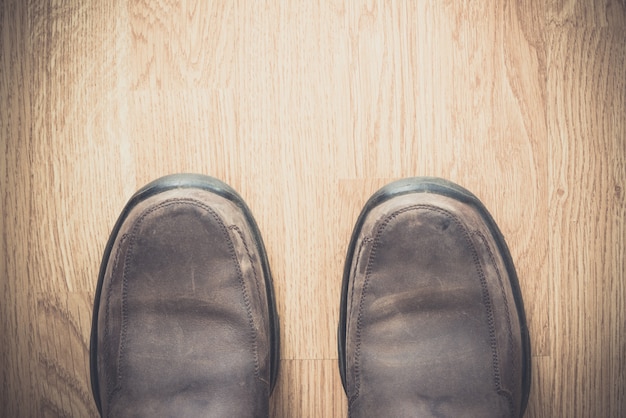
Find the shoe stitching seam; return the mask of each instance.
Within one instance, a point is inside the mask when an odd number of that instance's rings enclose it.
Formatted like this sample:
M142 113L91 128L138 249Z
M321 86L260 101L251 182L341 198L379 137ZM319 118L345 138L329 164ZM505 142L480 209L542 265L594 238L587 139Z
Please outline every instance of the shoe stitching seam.
M154 206L145 209L137 220L133 225L130 234L130 240L126 254L122 279L122 321L118 358L117 384L107 398L109 405L116 392L120 390L123 376L123 369L122 362L126 345L125 338L128 324L126 301L128 292L127 279L127 270L133 259L133 250L138 229L148 215L166 206L180 204L189 204L206 210L218 223L221 228L224 235L228 238L227 242L231 256L231 260L234 262L243 294L244 304L248 318L248 323L251 329L252 338L256 346L256 333L252 322L250 302L244 287L242 273L237 260L232 241L229 236L227 229L220 216L209 206L194 199L175 198L166 200ZM256 370L254 375L258 377Z
M349 411L354 403L358 398L360 394L360 372L361 334L363 310L364 301L367 293L373 260L375 258L379 243L382 233L389 223L398 216L406 212L413 210L425 209L443 214L451 218L461 229L471 249L474 264L480 279L482 298L487 316L491 350L492 350L492 376L496 385L496 389L499 390L500 377L498 356L495 335L495 328L491 298L486 283L486 279L479 260L476 249L472 242L471 237L467 229L461 220L449 211L430 205L419 204L406 207L398 210L387 216L382 223L378 226L368 260L363 287L359 304L359 309L357 319L357 324L354 360L355 382L355 393L349 400Z
M110 343L110 320L109 322L110 314L110 303L113 287L110 282L107 291L106 300L105 323L103 352L107 353L109 351ZM124 243L128 237L128 234L123 234L118 244L113 262L113 266L111 270L111 277L113 276L113 272L117 269L119 262L120 254ZM115 383L111 374L107 372L106 377L106 381L107 399L109 399L110 395L114 390L117 385Z
M355 260L352 276L353 277L355 276L363 249L367 243L374 241L371 237L364 237L359 246ZM348 317L349 319L351 316L355 306L354 300L354 296L355 286L353 285L351 290L350 301L350 311ZM355 389L358 394L360 385L357 378L355 384ZM357 374L358 366L358 358L355 362L355 374Z
M506 314L508 347L510 358L513 359L513 340L510 309L503 283L501 273L492 250L485 236L479 231L474 231L474 233L483 243L487 251L488 256L496 271L499 287L503 300ZM513 415L514 411L512 396L510 392L504 388L500 379L497 384L498 392L505 396L508 402L511 415ZM518 375L518 363L513 361L513 379L515 382Z
M254 277L254 282L257 290L257 294L261 295L260 287L258 283L258 277L251 253L241 230L237 225L231 225L227 229L236 231L242 241L247 255L250 262ZM254 349L255 377L260 378L260 368L258 352L258 342L256 336L256 334L253 330L252 342ZM241 274L242 279L241 286L242 284L242 289L245 293L245 283L243 280L243 274ZM251 323L252 328L254 331L254 325L255 324ZM251 310L250 308L250 319L252 319ZM248 300L249 303L249 297Z

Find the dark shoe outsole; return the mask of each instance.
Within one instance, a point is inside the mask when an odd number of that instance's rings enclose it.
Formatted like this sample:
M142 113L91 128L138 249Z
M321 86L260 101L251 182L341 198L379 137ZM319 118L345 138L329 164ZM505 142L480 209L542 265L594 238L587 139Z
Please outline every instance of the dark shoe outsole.
M530 340L519 282L509 250L503 236L492 217L480 200L470 192L457 184L440 178L430 177L415 177L395 181L385 186L372 195L365 205L358 218L352 234L348 249L344 267L338 333L338 346L339 368L343 387L346 392L346 365L345 350L347 307L347 300L351 262L353 258L356 244L366 217L373 208L394 197L411 193L431 193L446 196L462 202L475 208L486 223L494 237L505 264L512 288L522 335L522 359L523 363L522 387L523 391L521 413L522 416L527 406L529 396L531 379L531 358Z
M98 411L102 413L99 385L97 375L97 331L99 306L104 277L113 245L121 227L128 215L135 206L148 198L169 190L181 188L198 189L209 191L227 199L236 204L242 211L253 232L254 239L260 254L261 264L266 281L266 291L268 300L270 319L270 394L274 389L277 379L279 363L280 341L279 321L275 302L272 278L265 248L260 232L251 212L243 200L236 191L225 183L212 177L198 174L175 174L159 178L143 187L133 195L124 208L113 228L106 246L100 267L94 302L90 343L90 363L91 385L94 398Z

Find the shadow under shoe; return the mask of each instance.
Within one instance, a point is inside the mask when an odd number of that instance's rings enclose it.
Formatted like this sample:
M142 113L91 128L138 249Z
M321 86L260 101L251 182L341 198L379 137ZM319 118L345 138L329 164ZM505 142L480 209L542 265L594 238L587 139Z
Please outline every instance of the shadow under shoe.
M411 416L436 417L521 417L526 407L530 385L530 344L519 285L511 257L501 234L491 216L475 196L455 184L436 178L413 178L392 183L374 194L361 213L352 236L345 265L338 340L340 372L347 395L350 417Z
M99 275L94 307L90 353L92 389L99 412L105 417L144 416L196 417L201 416L268 416L269 397L277 378L279 332L270 271L262 240L254 219L242 199L226 184L207 176L181 174L161 178L144 187L133 196L118 219L105 250Z

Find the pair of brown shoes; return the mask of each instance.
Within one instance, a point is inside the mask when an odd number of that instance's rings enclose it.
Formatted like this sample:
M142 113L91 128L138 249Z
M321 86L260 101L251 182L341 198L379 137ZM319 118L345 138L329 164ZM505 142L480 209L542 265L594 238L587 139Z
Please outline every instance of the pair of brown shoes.
M232 188L212 177L184 174L164 177L145 186L131 198L116 223L104 253L95 298L90 351L92 392L102 417L232 417L269 416L269 397L277 380L279 356L279 328L270 270L260 232L246 204ZM414 178L391 183L372 196L357 221L345 265L338 338L340 375L348 397L350 416L394 417L413 416L522 416L527 404L530 382L530 348L521 295L513 264L502 235L489 214L475 196L453 183L433 178Z

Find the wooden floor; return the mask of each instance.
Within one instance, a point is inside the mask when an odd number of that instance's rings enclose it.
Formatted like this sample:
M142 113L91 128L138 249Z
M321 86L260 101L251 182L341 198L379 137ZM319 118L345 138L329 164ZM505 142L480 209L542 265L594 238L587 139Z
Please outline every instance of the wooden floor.
M532 337L533 381L527 417L626 417L626 6L625 0L441 1L154 1L4 0L0 6L0 295L0 417L96 417L89 385L88 338L98 265L110 230L126 200L146 182L170 172L199 172L215 176L235 186L249 204L262 230L274 274L282 332L281 375L271 403L274 417L345 417L348 411L337 368L336 336L342 267L351 229L364 202L381 185L404 176L431 175L452 179L476 193L491 211L506 236L519 274Z

